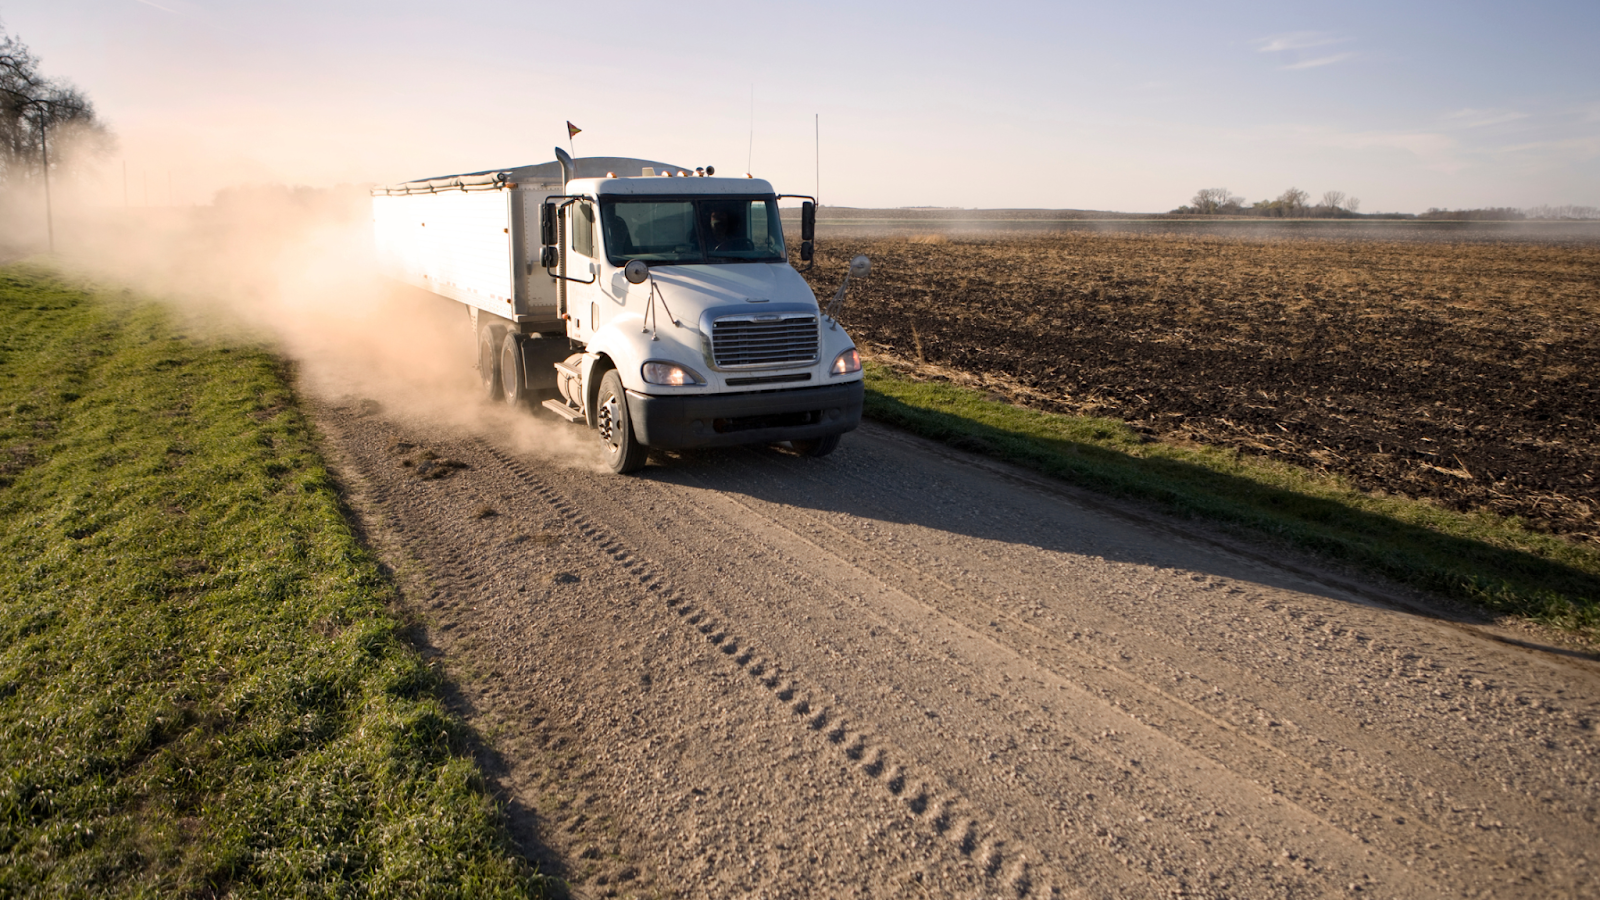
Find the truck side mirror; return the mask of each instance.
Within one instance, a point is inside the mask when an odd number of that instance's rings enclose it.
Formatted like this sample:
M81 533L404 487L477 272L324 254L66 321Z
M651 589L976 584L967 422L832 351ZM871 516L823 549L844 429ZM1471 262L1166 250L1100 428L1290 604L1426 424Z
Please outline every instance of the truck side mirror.
M838 311L842 308L847 290L852 278L864 278L870 273L871 267L869 258L864 255L857 255L851 260L848 270L830 304L824 312L825 317L831 321L830 328L837 328L838 320Z
M800 259L804 262L809 262L813 259L814 253L813 241L807 240L802 242L799 252Z
M815 204L809 200L802 203L801 216L801 238L803 242L812 242L815 237ZM804 255L803 249L802 260L810 260L810 255Z
M548 203L540 203L540 243L546 247L551 247L557 244L557 219L555 205ZM553 263L546 263L546 265L553 265Z
M556 247L551 245L544 245L541 251L541 266L548 269L557 266L559 261Z

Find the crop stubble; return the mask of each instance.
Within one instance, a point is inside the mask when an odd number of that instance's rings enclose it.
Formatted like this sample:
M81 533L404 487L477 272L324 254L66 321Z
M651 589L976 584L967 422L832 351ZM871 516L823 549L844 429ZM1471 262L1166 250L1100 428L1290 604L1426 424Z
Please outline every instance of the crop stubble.
M980 383L1030 407L1119 418L1164 439L1223 445L1345 477L1362 489L1426 498L1459 510L1481 508L1521 517L1533 528L1600 543L1600 495L1593 476L1600 442L1600 246L1567 244L1233 239L1195 236L1062 233L1035 237L895 238L852 240L847 250L872 256L874 277L853 285L843 323L882 360L901 370ZM842 258L821 260L810 276L817 291L832 290L842 273Z

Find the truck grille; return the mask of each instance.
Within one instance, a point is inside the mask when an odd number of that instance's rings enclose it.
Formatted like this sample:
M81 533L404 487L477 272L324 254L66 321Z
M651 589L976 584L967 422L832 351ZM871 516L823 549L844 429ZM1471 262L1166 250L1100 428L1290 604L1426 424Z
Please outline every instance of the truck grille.
M816 316L807 314L726 316L715 319L712 328L713 359L718 368L753 368L812 363L818 359L819 336Z

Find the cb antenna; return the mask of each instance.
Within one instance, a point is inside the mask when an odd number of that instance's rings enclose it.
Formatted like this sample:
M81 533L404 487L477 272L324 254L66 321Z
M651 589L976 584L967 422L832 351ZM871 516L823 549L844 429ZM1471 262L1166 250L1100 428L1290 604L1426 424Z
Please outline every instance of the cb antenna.
M752 162L753 164L753 142L754 120L754 88L752 83L750 87L750 123L749 146L747 153L747 175L753 173Z

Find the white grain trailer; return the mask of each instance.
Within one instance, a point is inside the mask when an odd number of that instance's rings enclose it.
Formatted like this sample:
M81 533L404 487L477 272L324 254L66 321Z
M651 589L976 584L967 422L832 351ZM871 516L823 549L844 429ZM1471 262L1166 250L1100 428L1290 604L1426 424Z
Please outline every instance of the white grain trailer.
M784 442L806 455L826 456L860 420L863 392L859 353L835 317L850 279L868 274L867 258L858 256L826 311L790 261L778 213L778 196L765 179L716 177L712 169L691 170L647 160L605 157L573 159L557 149L557 162L408 182L373 190L374 231L380 264L392 277L466 305L477 333L479 370L484 396L518 406L539 398L546 409L595 429L613 470L626 473L645 465L647 450ZM812 260L814 199L802 198L801 261Z

